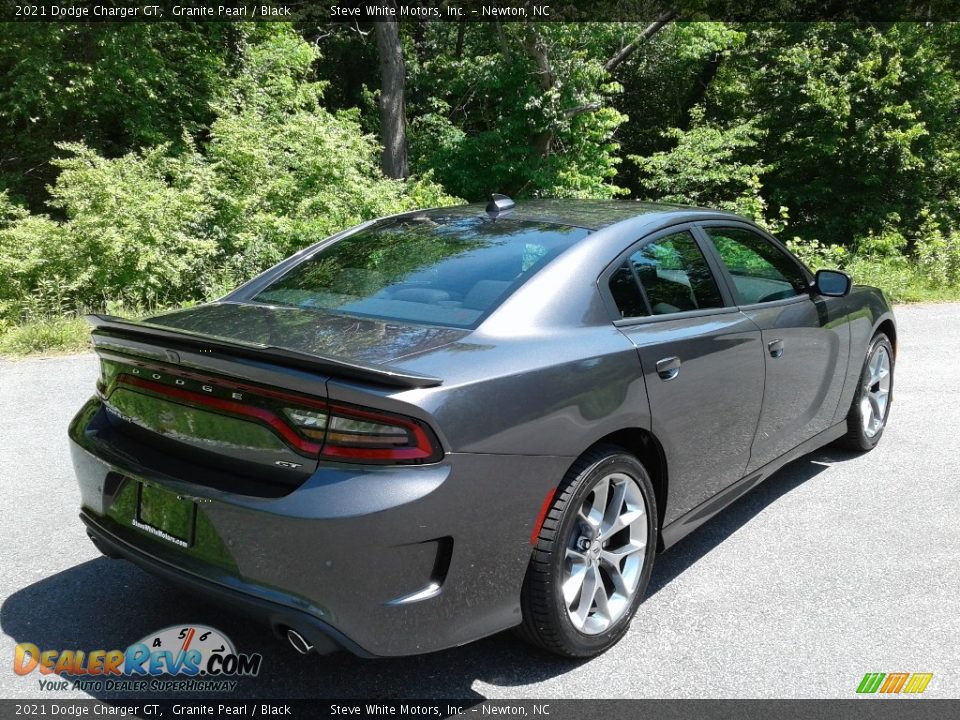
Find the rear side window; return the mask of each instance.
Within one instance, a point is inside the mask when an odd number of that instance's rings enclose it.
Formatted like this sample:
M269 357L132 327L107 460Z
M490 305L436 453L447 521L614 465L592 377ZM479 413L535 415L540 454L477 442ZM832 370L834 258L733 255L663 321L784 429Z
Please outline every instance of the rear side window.
M705 230L713 242L723 263L731 275L738 304L745 305L772 301L792 297L805 292L807 287L806 277L799 267L769 240L747 229L706 227Z
M586 229L546 223L479 217L430 217L426 215L389 221L343 239L304 260L252 298L256 302L321 310L391 320L469 328L474 326L544 265L589 233Z
M661 315L695 310L723 307L723 301L716 282L703 255L691 234L684 231L665 236L646 244L636 252L611 276L610 289L622 317L634 317L652 314Z
M611 277L609 283L610 292L616 304L621 318L641 317L649 315L647 307L628 260L624 262Z

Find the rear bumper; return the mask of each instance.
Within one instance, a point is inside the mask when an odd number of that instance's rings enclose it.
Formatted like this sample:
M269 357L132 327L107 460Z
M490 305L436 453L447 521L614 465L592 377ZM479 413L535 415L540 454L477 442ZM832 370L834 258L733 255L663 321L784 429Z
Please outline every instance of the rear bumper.
M272 628L278 637L282 637L284 628L293 628L310 641L319 654L326 654L341 649L345 649L359 656L372 657L369 653L334 628L320 620L310 613L292 608L238 589L233 589L204 579L154 557L110 532L102 526L87 512L83 511L79 516L87 528L88 535L99 550L110 557L127 560L154 575L176 584L191 592L213 599L223 606L248 616Z
M392 656L424 653L459 645L520 623L519 594L531 551L529 536L545 496L569 466L569 458L459 454L448 454L441 463L419 466L367 466L325 462L304 484L277 498L230 492L230 477L206 484L205 469L174 457L161 457L115 436L97 400L92 400L80 412L70 427L71 450L82 499L81 518L101 549L257 618L276 629L293 627L322 651L340 647L362 656ZM138 484L158 486L196 502L194 542L186 549L143 530L133 524Z

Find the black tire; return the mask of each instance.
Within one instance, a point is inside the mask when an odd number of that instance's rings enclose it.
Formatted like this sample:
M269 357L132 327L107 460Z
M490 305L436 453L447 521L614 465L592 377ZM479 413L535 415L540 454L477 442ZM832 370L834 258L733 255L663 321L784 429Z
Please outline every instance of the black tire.
M647 472L637 459L618 446L606 445L589 450L570 468L558 488L540 531L523 586L521 602L523 622L517 631L524 639L553 653L568 657L589 657L603 652L615 644L625 634L636 611L645 594L652 569L656 550L657 509L653 487ZM636 589L625 612L604 631L597 633L583 632L575 626L568 614L561 587L567 547L573 548L584 526L577 513L598 484L615 472L628 476L640 491L646 510L646 544Z
M836 441L838 445L849 450L864 452L873 449L882 437L892 405L895 362L893 348L889 339L884 333L877 333L872 339L867 350L852 403L847 416L847 433ZM862 404L864 396L871 390L870 375L870 363L880 347L888 354L890 364L889 375L889 394L884 410L882 423L877 431L871 436L865 431Z

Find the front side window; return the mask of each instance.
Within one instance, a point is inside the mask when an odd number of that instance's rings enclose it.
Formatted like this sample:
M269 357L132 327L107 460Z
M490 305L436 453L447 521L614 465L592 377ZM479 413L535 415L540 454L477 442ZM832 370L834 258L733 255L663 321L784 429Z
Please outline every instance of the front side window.
M665 236L646 244L632 255L615 271L610 280L610 290L622 317L669 314L688 311L722 307L723 303L717 284L693 236L687 230Z
M429 217L425 215L391 220L338 241L301 262L252 298L257 303L318 309L330 312L410 322L471 328L544 265L589 233L585 229L548 223L479 217Z
M746 305L783 299L796 296L806 291L807 280L801 269L771 242L758 234L744 228L729 228L707 227L703 228L710 237L723 263L731 275L738 304Z

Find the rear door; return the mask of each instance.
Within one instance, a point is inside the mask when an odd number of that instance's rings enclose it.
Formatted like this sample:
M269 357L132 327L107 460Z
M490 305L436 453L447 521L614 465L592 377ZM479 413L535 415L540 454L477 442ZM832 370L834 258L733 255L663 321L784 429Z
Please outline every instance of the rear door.
M700 228L723 267L724 278L742 313L754 321L761 331L766 374L762 413L753 444L748 472L763 466L829 427L836 411L849 353L849 326L826 299L812 297L809 288L812 278L777 242L745 224L718 221L701 223Z
M638 349L648 392L654 432L663 444L670 470L670 499L664 517L664 526L741 478L745 474L761 408L764 376L764 364L760 333L754 323L737 311L725 285L717 281L714 260L702 251L689 226L677 226L643 239L624 254L600 280L620 318L616 324Z

